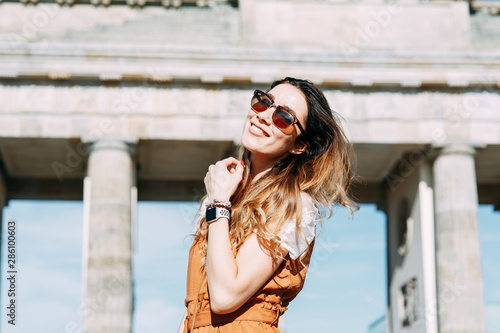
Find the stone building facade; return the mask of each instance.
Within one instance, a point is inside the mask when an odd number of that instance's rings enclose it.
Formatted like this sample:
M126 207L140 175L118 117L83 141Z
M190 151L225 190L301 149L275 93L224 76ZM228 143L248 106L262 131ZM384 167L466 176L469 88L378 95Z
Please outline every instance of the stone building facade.
M358 154L356 197L363 203L376 203L388 216L388 328L392 332L486 333L476 208L480 202L500 206L500 20L497 2L432 1L424 2L265 0L218 1L140 0L43 1L25 0L0 2L0 208L13 199L68 199L84 201L84 225L85 299L89 304L104 291L111 291L112 298L102 310L86 306L85 332L130 332L133 312L133 284L131 272L132 236L137 200L197 200L203 190L202 181L207 165L235 152L252 88L265 89L273 80L287 76L308 78L323 88L333 108L343 116L345 128Z

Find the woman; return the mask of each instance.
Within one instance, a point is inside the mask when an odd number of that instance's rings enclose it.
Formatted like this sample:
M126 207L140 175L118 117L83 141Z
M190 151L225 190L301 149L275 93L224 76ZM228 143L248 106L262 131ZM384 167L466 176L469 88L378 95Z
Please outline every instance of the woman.
M228 158L211 165L205 179L207 195L200 208L199 223L190 252L187 282L186 315L178 332L279 332L277 325L279 316L285 311L288 304L302 288L312 251L316 234L315 223L331 212L331 204L338 203L350 209L356 206L346 194L352 176L350 162L350 144L336 121L322 92L309 81L287 77L273 83L269 92L255 91L245 123L242 138L243 153L241 159Z

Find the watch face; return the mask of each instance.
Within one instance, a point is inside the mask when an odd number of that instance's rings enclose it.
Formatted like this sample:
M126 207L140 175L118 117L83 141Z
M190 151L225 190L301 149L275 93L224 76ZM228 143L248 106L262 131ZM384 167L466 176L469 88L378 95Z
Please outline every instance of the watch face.
M206 210L206 221L208 222L213 220L216 219L217 215L216 213L217 209L218 208L214 207Z

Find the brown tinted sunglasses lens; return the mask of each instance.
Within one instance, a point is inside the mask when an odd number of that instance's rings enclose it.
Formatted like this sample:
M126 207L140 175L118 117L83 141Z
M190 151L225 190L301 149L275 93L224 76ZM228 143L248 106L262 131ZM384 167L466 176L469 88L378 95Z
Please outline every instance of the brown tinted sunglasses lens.
M278 107L273 114L272 118L274 123L278 128L285 129L292 125L294 121L293 117L287 112L280 107Z
M293 116L282 107L279 105L273 113L272 118L274 125L281 129L286 129L295 122ZM258 112L262 112L267 110L274 102L267 96L261 93L256 92L253 97L251 101L251 106L254 111Z
M262 112L268 109L272 103L272 102L267 96L259 94L255 94L252 99L251 101L251 105L254 110L258 112Z

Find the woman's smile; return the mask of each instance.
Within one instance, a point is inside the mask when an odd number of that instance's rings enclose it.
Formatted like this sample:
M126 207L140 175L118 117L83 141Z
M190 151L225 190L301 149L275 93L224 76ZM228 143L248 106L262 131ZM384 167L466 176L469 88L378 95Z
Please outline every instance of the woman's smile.
M269 137L269 134L260 127L252 123L249 129L250 133L254 134L252 135L260 136Z

